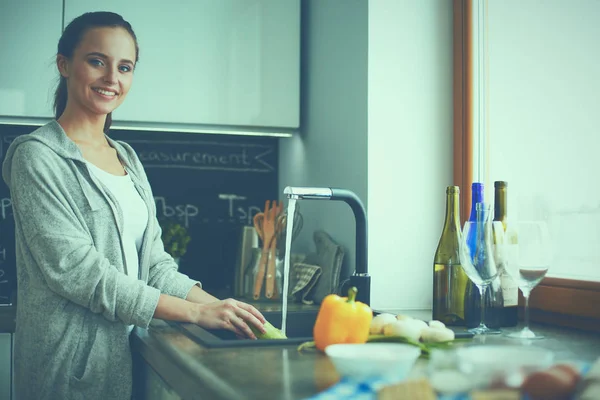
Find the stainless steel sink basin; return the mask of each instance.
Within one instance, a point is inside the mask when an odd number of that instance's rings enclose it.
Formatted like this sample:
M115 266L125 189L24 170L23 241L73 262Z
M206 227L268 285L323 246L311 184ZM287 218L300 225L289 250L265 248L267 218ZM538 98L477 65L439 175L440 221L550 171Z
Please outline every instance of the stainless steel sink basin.
M226 330L211 330L202 328L194 324L177 324L177 326L193 339L203 346L213 348L240 347L277 346L299 344L304 342L313 340L313 327L315 323L318 310L303 310L301 311L288 311L286 326L286 335L289 339L262 340L238 339L233 332ZM282 315L280 311L266 311L262 313L267 320L277 328L281 328Z

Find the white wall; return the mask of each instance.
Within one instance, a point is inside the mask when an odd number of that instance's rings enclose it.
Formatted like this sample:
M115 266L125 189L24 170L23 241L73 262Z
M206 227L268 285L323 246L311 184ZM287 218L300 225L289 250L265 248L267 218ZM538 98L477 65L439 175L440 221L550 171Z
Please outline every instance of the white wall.
M433 257L443 224L446 186L452 184L452 150L453 124L452 109L452 2L444 0L412 1L377 0L369 2L369 56L368 146L369 260L372 276L372 306L376 308L398 308L411 309L430 308L432 299Z
M279 168L281 193L286 186L309 186L340 187L354 191L367 206L367 34L368 2L361 0L302 0L301 134L289 139L280 139L280 161ZM298 203L305 220L301 235L292 247L292 252L307 252L315 250L311 234L317 229L322 229L329 233L335 241L344 246L346 251L344 270L354 269L355 237L354 218L351 210L345 203L307 200Z
M445 187L452 183L452 2L443 0L416 1L378 0L369 2L356 0L303 1L304 36L302 88L302 135L280 141L280 188L290 185L324 186L331 185L353 189L368 206L369 228L369 268L372 276L371 305L376 308L426 309L431 307L433 258L444 220ZM344 204L304 200L300 205L309 223L305 225L303 237L292 248L300 252L310 239L307 235L316 227L322 227L347 248L354 267L354 229L352 213Z
M489 2L488 17L489 77L489 129L490 143L489 180L507 180L509 184L509 216L524 218L532 217L531 212L548 218L554 243L554 261L547 275L574 278L600 280L600 253L596 250L600 239L600 187L598 183L598 150L600 146L600 50L600 0L550 0L542 2L511 0Z

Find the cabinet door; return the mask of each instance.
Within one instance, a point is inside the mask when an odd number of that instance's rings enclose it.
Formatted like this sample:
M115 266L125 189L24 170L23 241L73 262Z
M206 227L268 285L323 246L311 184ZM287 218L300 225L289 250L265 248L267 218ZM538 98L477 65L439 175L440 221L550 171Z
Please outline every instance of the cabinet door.
M56 66L55 57L62 28L62 0L1 0L0 5L0 52L2 59L0 70L0 116L37 117L52 117L53 95L59 75Z
M105 0L101 2L86 0L65 0L65 23L86 11L107 10L117 12L130 22L137 36L140 49L140 59L135 72L133 85L125 102L114 113L114 121L137 121L246 126L298 127L299 122L300 18L300 0L171 0Z

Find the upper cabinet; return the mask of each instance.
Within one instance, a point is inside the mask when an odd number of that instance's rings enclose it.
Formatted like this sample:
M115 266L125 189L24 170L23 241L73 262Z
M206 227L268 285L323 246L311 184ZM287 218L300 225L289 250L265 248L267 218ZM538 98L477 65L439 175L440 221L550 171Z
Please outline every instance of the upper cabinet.
M0 116L17 117L35 117L52 118L53 94L58 78L55 60L56 50L62 27L62 0L1 0L0 5L0 51L2 62L0 66Z
M84 12L109 10L121 14L132 26L138 39L140 54L131 89L126 100L113 114L113 121L200 124L223 126L276 127L295 128L299 126L300 75L300 0L174 0L105 0L101 2L88 0L65 0L65 25ZM56 48L56 35L36 34L30 38L32 43L42 37L46 40L35 43L35 49L45 48L45 54ZM36 26L29 22L21 26ZM48 15L39 11L40 18ZM49 79L41 83L47 87ZM5 23L9 18L2 16ZM3 75L0 79L10 79Z

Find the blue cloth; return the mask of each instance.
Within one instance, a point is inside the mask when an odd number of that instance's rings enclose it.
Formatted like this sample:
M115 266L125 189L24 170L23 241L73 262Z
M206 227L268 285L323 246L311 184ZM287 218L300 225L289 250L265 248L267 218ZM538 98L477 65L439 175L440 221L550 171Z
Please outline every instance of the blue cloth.
M385 386L394 383L386 378L378 377L359 381L348 378L342 378L339 382L325 390L304 400L340 400L344 399L367 400L376 400L378 390ZM471 396L467 393L450 395L439 395L437 400L470 400ZM589 363L580 368L581 376L585 376L591 367ZM524 395L522 400L529 400L528 396Z
M338 383L323 391L305 400L340 400L344 399L361 400L376 400L378 390L385 386L394 383L386 379L378 378L367 379L369 380L358 381L346 378L342 378ZM439 396L437 400L470 400L469 394L460 394L449 396Z
M338 383L308 399L313 400L334 400L345 399L368 400L373 400L377 398L377 391L384 386L390 384L390 381L384 378L378 377L360 381L347 378L342 378Z

